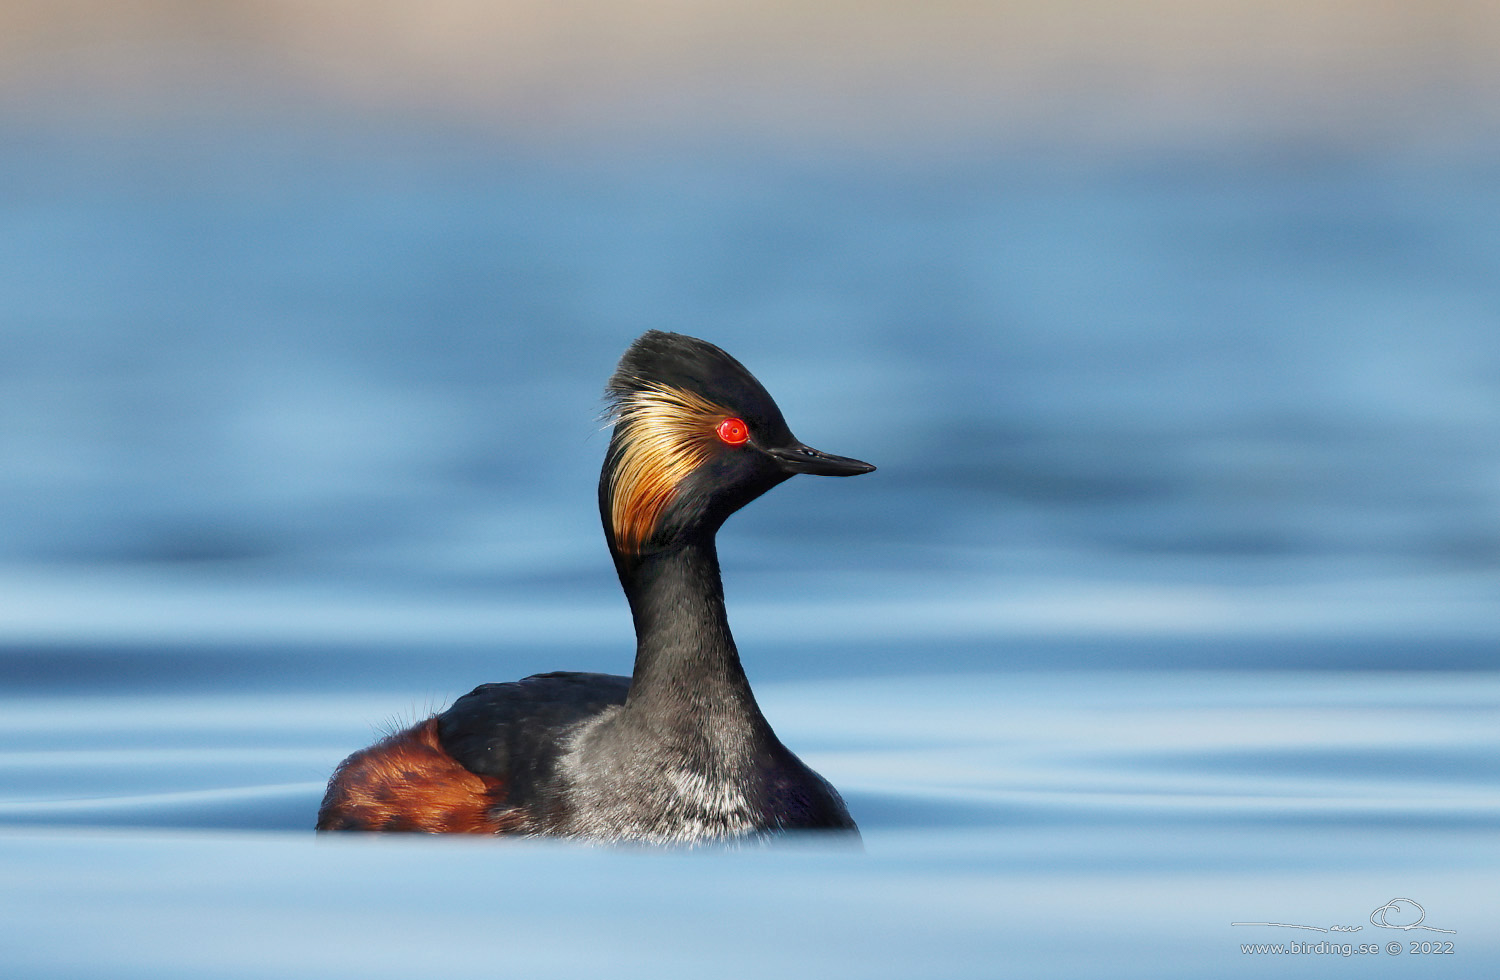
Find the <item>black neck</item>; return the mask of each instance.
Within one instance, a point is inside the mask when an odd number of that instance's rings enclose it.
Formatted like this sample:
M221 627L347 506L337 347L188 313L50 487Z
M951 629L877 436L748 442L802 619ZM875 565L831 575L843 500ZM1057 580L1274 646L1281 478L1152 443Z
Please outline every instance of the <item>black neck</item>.
M625 712L667 738L676 736L706 743L703 747L725 749L731 744L759 743L772 735L754 699L728 625L714 538L711 533L693 537L671 549L619 563L620 577L633 614L638 644L632 681Z

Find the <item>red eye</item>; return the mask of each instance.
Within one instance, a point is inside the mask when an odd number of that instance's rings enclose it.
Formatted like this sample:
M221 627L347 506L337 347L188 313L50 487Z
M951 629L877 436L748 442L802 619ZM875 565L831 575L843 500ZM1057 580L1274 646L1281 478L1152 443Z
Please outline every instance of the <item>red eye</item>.
M727 444L736 446L744 444L749 438L748 428L743 420L732 417L724 420L717 426L717 433L720 439Z

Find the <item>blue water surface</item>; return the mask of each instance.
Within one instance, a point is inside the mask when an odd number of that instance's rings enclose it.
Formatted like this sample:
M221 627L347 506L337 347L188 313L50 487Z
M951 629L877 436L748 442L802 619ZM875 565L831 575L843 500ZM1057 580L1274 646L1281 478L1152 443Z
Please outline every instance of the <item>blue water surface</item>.
M869 154L790 155L699 146L543 151L409 127L237 122L117 132L7 122L0 165L0 726L0 953L7 977L399 977L445 969L486 976L1191 977L1290 975L1491 976L1500 962L1494 883L1500 863L1500 171L1484 152L1407 154L1388 148L1101 155L998 149L918 162ZM862 850L818 841L683 852L401 837L318 839L309 830L329 770L385 728L426 716L477 684L555 668L628 672L633 639L597 524L600 389L619 352L645 328L679 329L721 343L764 380L805 442L880 466L858 480L795 479L735 517L720 537L732 623L761 703L783 740L841 789L865 834ZM1370 914L1398 897L1408 926L1419 904L1431 929L1380 928ZM1332 952L1241 952L1245 943L1336 943Z

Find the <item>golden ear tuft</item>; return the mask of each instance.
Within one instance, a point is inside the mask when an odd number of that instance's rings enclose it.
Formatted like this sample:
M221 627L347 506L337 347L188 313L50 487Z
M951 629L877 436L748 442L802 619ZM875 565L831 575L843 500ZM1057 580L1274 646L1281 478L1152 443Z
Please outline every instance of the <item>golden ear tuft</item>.
M660 519L675 498L681 483L690 473L709 459L721 444L715 427L732 412L692 392L667 385L647 383L621 397L615 411L618 439L617 453L609 480L612 525L618 550L634 555L655 532Z

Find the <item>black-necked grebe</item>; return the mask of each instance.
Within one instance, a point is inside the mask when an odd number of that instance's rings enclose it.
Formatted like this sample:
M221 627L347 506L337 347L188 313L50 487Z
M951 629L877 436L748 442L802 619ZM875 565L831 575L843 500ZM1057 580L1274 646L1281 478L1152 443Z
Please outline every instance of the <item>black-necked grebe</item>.
M857 830L836 790L782 745L757 706L728 627L715 542L717 530L733 512L796 473L845 476L871 472L871 464L814 451L794 438L774 400L742 365L716 346L687 336L651 330L628 348L606 388L615 423L598 490L605 535L633 615L638 645L632 677L562 671L479 687L444 712L350 756L335 771L318 816L317 829L547 835L610 841L694 842L794 829Z

